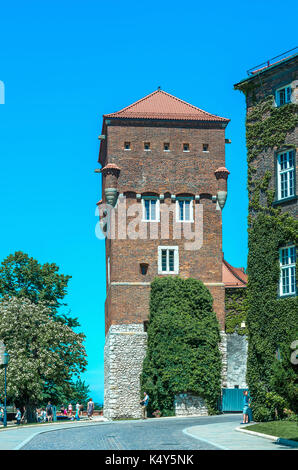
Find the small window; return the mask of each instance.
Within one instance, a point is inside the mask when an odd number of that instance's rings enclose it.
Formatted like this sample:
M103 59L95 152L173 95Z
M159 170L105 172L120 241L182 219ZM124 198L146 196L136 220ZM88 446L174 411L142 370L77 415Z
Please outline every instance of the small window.
M130 142L125 142L124 145L124 149L127 150L131 150L131 146Z
M164 143L164 151L170 151L170 144L168 143Z
M176 200L176 220L180 222L193 222L193 201L190 199L185 198L181 199Z
M159 199L155 198L146 197L142 199L143 207L143 220L146 221L158 221L159 219Z
M277 186L278 200L284 199L295 195L296 190L295 187L295 155L294 150L289 151L278 154L277 159Z
M188 143L184 143L183 146L183 151L185 152L189 152L189 144Z
M179 270L179 255L177 246L159 246L158 249L158 274L178 274Z
M285 247L280 249L280 296L292 295L296 295L296 246Z
M150 149L150 143L149 142L145 142L144 145L144 149L145 151L149 151Z
M203 150L204 152L208 152L209 150L209 145L207 144L203 144Z
M149 264L147 263L140 263L140 271L142 275L146 275L148 271Z
M276 91L276 104L278 107L291 102L291 86L287 86L282 88L281 88Z

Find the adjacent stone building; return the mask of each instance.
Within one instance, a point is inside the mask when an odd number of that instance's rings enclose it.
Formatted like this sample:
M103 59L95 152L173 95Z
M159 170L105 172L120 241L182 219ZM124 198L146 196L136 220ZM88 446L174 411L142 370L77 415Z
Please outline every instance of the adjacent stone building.
M285 375L293 367L290 361L291 345L297 338L298 309L297 304L297 277L296 256L298 237L297 215L298 211L297 195L298 99L298 47L249 70L247 77L235 85L235 89L244 93L246 101L246 140L247 148L249 204L248 271L249 280L247 289L248 299L247 320L249 324L249 337L247 371L248 384L253 397L255 409L264 410L256 416L261 420L272 419L266 398L269 392L284 394L273 379L275 376L274 367L279 367Z
M141 417L139 379L146 348L146 324L149 314L150 285L155 276L174 275L199 279L209 288L214 300L214 307L222 332L222 349L225 360L223 386L226 381L225 296L225 285L223 281L222 250L222 212L227 196L227 180L229 172L225 167L225 129L229 120L202 110L159 89L118 112L104 115L99 156L102 179L102 199L98 204L101 213L102 227L106 232L106 268L107 290L105 312L106 340L105 347L105 380L104 413L107 418L126 417Z

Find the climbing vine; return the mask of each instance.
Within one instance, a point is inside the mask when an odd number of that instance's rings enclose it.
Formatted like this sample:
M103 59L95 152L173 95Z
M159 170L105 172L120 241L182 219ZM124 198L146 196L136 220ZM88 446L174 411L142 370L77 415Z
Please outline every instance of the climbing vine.
M275 195L274 176L268 169L259 177L258 165L262 156L273 158L274 152L280 148L284 148L287 135L298 125L297 105L290 103L278 108L274 107L274 101L272 94L256 104L247 114L246 129L248 170L249 211L249 237L247 307L247 321L249 345L248 350L247 379L253 400L253 409L259 420L274 419L277 406L272 403L284 403L297 413L298 386L297 371L290 361L290 343L298 338L298 314L297 297L279 298L278 291L280 275L279 248L293 242L297 247L298 229L298 221L290 214L282 211L280 207L272 205ZM277 370L280 377L287 377L287 381L281 386L277 376Z
M209 291L201 281L193 279L184 279L177 277L155 278L151 285L150 304L150 314L148 328L148 344L141 377L141 388L148 393L150 398L148 408L149 413L159 409L164 416L174 414L174 406L175 396L181 394L193 394L205 400L210 414L215 413L221 390L221 354L218 346L220 341L219 324L213 309L213 300Z
M247 301L246 288L233 288L225 290L225 305L226 313L225 320L226 318L225 333L230 334L236 333L239 335L247 335L246 319L247 313ZM241 326L245 322L245 327Z

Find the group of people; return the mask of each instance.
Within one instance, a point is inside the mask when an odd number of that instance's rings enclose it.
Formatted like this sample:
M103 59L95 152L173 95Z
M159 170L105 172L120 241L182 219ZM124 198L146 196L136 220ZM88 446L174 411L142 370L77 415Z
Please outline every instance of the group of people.
M46 407L40 409L36 409L36 421L40 423L52 422L56 416L56 407L49 401ZM73 406L70 402L66 409L66 407L63 404L60 409L60 416L64 416L69 418L71 420L80 420L83 414L84 406L78 402L75 406L75 416L73 413ZM15 417L17 426L27 421L26 414L26 410L25 407L22 414L20 408L17 408ZM87 416L90 421L93 417L94 409L94 401L90 398L87 404ZM4 414L4 410L0 407L0 421L3 421Z

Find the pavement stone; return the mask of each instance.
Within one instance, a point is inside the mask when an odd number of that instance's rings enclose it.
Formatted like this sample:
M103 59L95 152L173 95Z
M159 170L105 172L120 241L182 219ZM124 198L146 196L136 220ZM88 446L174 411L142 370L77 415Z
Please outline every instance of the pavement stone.
M228 422L224 423L216 423L203 426L196 426L187 428L183 432L198 439L214 445L222 450L290 450L291 447L279 444L278 442L271 441L265 438L242 433L237 431L234 422Z
M32 437L39 435L39 434L57 430L79 428L77 427L97 425L101 422L105 422L107 420L101 417L99 418L93 418L92 421L71 421L52 424L46 423L38 425L12 426L6 428L0 427L0 450L18 450L20 446L24 445L25 442L31 440Z

